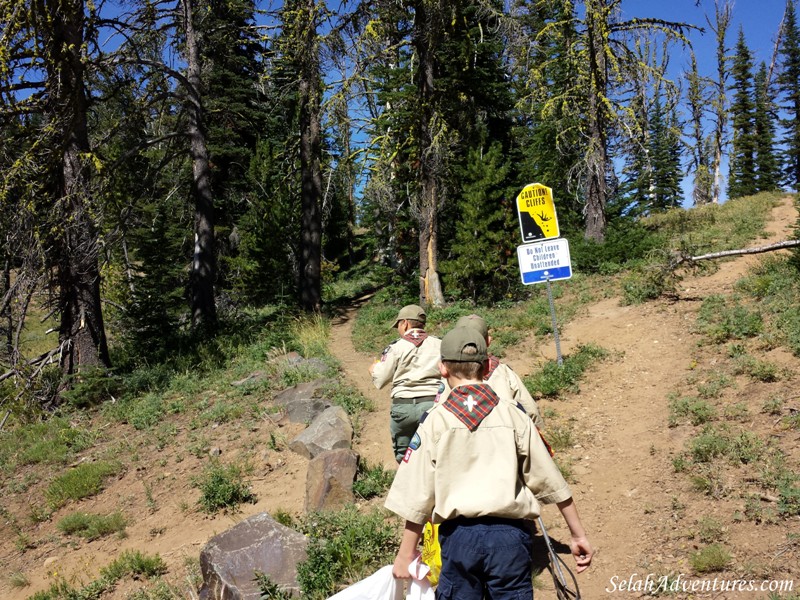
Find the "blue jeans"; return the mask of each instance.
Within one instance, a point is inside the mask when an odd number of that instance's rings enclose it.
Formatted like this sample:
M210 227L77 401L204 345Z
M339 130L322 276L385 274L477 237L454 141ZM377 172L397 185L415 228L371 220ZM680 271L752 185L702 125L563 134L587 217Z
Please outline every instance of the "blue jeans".
M435 595L436 600L533 600L531 564L532 538L529 526L521 520L484 517L475 519L460 518L442 523L438 529L442 556L442 567Z

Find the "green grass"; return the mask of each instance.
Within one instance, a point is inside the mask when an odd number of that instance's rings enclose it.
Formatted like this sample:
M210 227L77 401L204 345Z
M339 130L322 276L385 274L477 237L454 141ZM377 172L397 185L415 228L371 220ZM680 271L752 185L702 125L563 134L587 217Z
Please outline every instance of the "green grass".
M61 532L67 535L72 535L84 538L90 541L116 533L121 534L125 529L127 521L121 512L115 512L108 515L102 515L78 512L65 516L58 522L57 527Z
M695 573L700 574L718 572L725 570L732 563L732 558L729 552L720 543L715 543L707 546L690 555L690 563Z
M739 283L738 288L758 301L760 306L769 317L768 329L796 356L800 356L800 311L796 310L800 302L800 273L791 260L781 256L773 256L764 259Z
M88 584L78 587L73 583L59 577L50 586L47 590L38 592L29 598L29 600L98 600L113 589L117 582L126 576L135 579L148 579L156 577L167 572L166 565L159 555L149 556L136 551L125 551L115 560L100 571L100 577Z
M365 460L359 462L357 475L352 489L356 495L366 500L385 493L391 485L396 471L384 469L383 465L370 466Z
M671 427L678 425L683 419L688 419L693 426L704 424L716 418L717 412L715 408L705 400L693 397L685 397L678 399L672 400L669 405L669 418L668 422Z
M213 461L205 467L203 472L194 482L195 487L199 488L201 493L198 503L201 509L206 513L213 514L221 510L228 512L235 511L241 503L255 503L255 497L245 479L244 474L246 468L236 464L223 465L217 461Z
M306 561L298 565L298 579L304 599L313 600L322 600L334 594L340 586L348 585L367 576L383 566L393 562L400 539L397 521L388 519L385 511L375 509L367 513L362 513L352 504L343 510L309 514L304 517L301 529L309 538Z
M365 397L356 387L338 380L323 387L322 391L322 395L334 404L343 407L349 416L356 416L363 412L369 412L374 410L374 404L371 399Z
M556 397L566 391L574 392L578 390L578 385L585 372L596 362L608 357L607 351L595 345L590 344L579 347L573 355L563 356L563 364L559 365L555 360L547 363L537 372L525 378L524 383L531 394L535 396Z
M718 295L713 295L704 299L698 314L697 322L700 331L713 343L722 344L731 340L740 340L757 336L764 330L763 316L758 311L751 309L744 305L736 298L728 298Z
M10 472L22 465L36 464L61 465L73 460L78 453L92 446L97 440L97 434L88 429L72 424L67 417L54 417L42 422L19 426L13 430L0 434L0 469Z
M689 442L691 456L695 463L707 463L717 458L724 457L734 464L747 464L755 462L762 457L764 450L764 443L755 433L744 430L737 432L732 432L729 427L707 425L700 434Z
M77 500L94 495L100 492L106 479L119 473L122 469L122 465L117 462L98 461L91 463L83 463L62 475L57 477L50 483L45 492L45 497L51 508L55 509L62 506L71 500Z

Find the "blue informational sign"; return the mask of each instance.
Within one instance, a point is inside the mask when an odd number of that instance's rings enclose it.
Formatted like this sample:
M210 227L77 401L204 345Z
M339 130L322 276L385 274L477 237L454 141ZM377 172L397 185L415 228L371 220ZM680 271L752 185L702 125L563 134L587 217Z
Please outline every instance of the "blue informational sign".
M572 272L568 242L564 237L530 244L525 244L517 247L517 253L522 283L526 285L568 279L572 277Z

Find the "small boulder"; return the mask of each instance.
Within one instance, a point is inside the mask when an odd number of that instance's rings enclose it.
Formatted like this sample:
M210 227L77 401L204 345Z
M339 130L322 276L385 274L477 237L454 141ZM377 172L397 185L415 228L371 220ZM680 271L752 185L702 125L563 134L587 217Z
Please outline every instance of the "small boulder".
M256 572L264 573L272 582L295 595L299 595L299 585L297 581L297 564L307 558L307 537L278 523L268 513L260 513L240 522L232 528L212 538L201 551L200 562L203 581L200 597L210 600L260 600L261 596L255 577Z
M311 460L308 466L306 482L305 511L307 513L323 510L330 510L342 508L347 504L353 502L354 498L352 487L356 476L358 464L358 454L351 449L338 449L323 452Z
M311 459L325 451L345 448L350 449L352 440L353 429L346 411L341 406L331 406L314 419L308 427L289 443L289 448L302 456Z

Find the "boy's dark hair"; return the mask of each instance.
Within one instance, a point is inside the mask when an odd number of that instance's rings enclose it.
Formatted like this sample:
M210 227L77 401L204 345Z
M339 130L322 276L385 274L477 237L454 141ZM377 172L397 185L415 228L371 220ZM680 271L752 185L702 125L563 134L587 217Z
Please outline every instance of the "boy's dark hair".
M424 329L425 323L418 320L412 319L406 319L410 327L410 328L415 329L415 328L420 329Z
M450 374L458 378L463 379L482 380L484 369L484 363L479 360L475 362L457 361L443 360L442 362ZM461 351L463 355L478 354L478 348L474 345L467 345Z

